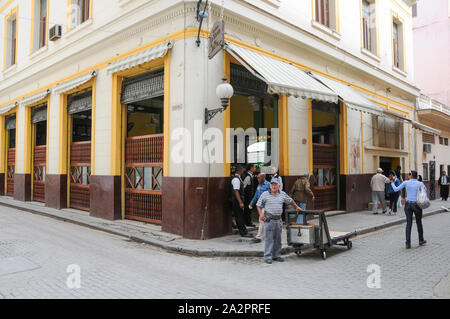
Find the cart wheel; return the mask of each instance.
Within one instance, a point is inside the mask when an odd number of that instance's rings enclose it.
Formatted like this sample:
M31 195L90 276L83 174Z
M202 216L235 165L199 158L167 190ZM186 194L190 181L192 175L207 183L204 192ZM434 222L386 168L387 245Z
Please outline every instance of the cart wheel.
M322 259L325 260L327 258L326 251L324 250L321 251Z
M347 247L349 251L352 247L352 241L348 241L347 243Z
M298 249L296 250L295 251L296 254L299 258L301 255L301 251L302 250Z

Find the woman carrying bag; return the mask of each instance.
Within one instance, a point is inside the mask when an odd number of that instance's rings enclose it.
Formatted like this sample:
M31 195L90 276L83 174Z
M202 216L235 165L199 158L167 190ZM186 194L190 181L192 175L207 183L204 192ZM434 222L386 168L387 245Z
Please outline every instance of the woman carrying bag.
M413 219L413 215L415 215L416 221L419 237L419 245L422 246L426 244L426 239L425 241L423 236L422 213L422 209L426 207L427 203L430 204L429 201L423 201L425 197L427 200L425 185L417 180L419 174L415 171L411 171L408 176L408 180L402 183L397 187L394 183L392 176L391 179L391 185L394 191L398 192L402 190L402 189L406 189L407 196L405 206L405 214L407 219L406 232L406 239L405 248L410 250L411 246L411 232Z

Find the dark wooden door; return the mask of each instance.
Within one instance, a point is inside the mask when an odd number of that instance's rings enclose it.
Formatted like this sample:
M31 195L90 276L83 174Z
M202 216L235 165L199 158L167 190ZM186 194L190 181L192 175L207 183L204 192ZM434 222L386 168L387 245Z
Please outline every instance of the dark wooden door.
M90 186L91 164L91 141L86 142L75 142L71 143L70 162L70 207L82 210L89 211L90 207Z
M313 173L312 180L313 192L315 196L314 209L317 210L323 210L328 211L337 209L337 146L329 144L313 144Z
M41 146L37 146L34 148L33 169L33 200L40 202L45 202L45 187L46 165L46 145Z
M158 224L162 224L162 193L163 159L163 150L164 134L151 135L127 138L125 144L125 218L130 219L144 221Z
M9 148L7 154L7 195L10 196L14 196L14 183L15 169L16 149L14 148Z

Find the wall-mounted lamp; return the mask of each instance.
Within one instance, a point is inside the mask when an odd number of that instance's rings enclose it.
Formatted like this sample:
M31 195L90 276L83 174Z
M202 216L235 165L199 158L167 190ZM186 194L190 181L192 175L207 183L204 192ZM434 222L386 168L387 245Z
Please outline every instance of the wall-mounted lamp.
M216 88L216 92L217 96L221 101L221 105L222 107L220 108L209 110L205 107L205 124L209 124L208 123L217 113L221 113L226 110L229 104L229 100L234 94L234 90L232 86L228 83L226 78L221 79L223 82Z

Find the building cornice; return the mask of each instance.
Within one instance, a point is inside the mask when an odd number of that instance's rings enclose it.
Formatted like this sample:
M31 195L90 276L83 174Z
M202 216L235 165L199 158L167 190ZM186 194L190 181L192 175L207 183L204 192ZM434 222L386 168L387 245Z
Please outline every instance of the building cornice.
M228 23L233 23L241 29L258 34L263 34L278 40L282 38L289 42L301 46L306 47L310 50L314 51L330 60L335 60L337 64L371 75L374 79L384 81L388 87L394 86L398 89L411 95L411 97L418 97L421 91L411 83L379 67L374 64L363 59L310 32L279 17L269 13L263 9L241 0L232 0L237 9L230 11L226 10L225 21ZM252 20L244 12L244 8L251 9L253 12L261 16ZM270 18L274 22L262 24L261 21L267 21L263 18ZM218 17L218 8L213 8L214 16ZM331 53L326 53L327 49Z

